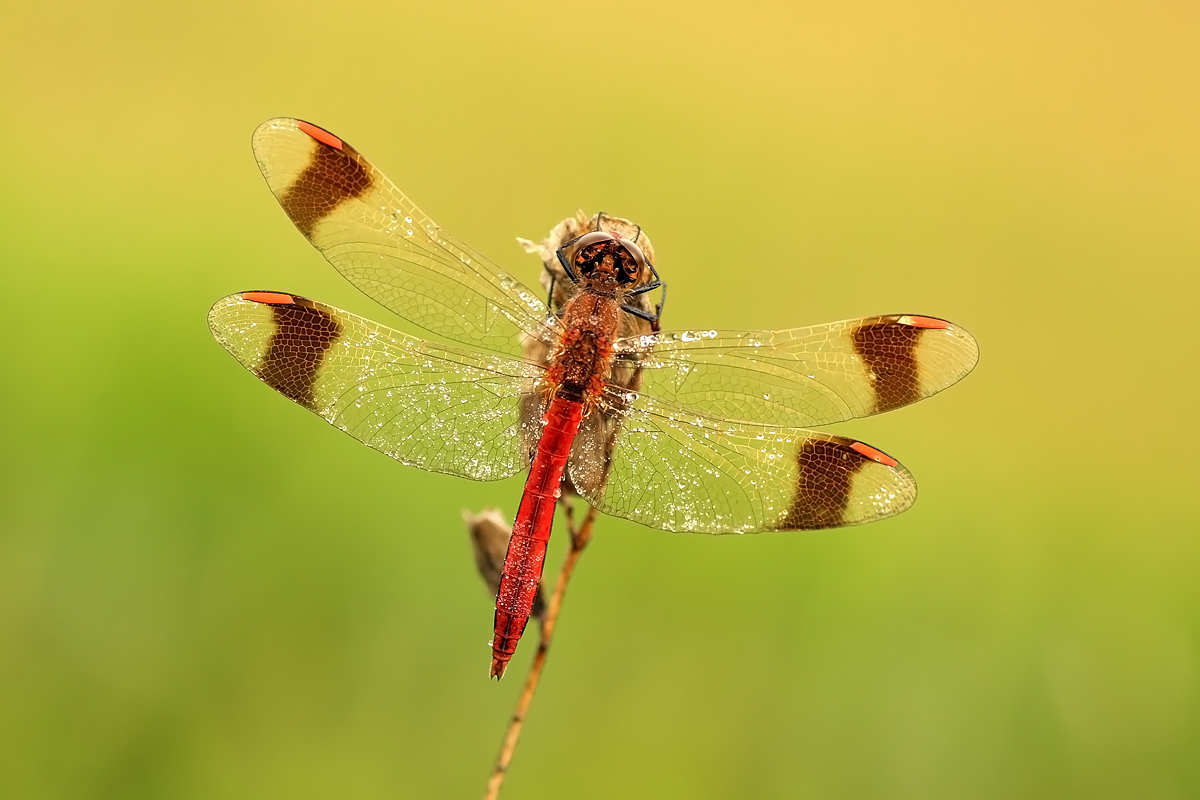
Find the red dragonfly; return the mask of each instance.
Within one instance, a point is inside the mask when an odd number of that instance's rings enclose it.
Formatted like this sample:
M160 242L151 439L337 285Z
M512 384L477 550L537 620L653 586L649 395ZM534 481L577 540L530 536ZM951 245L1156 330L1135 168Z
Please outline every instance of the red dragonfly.
M821 529L865 523L901 513L916 499L916 484L908 471L886 453L854 439L803 429L887 411L933 395L964 377L977 361L977 345L965 330L939 318L907 314L878 316L782 331L657 330L658 314L643 295L661 286L656 271L634 239L597 228L561 245L556 255L577 290L558 315L520 282L435 224L353 147L338 137L305 121L280 117L263 123L253 134L253 152L271 190L300 232L357 288L409 322L465 347L422 340L345 311L284 291L247 291L216 302L208 320L216 340L265 383L364 443L405 464L477 480L498 480L529 470L507 554L495 610L491 676L501 677L530 615L563 478L589 503L603 512L669 531L724 533ZM641 332L626 336L630 321L641 322ZM546 358L527 358L531 345Z

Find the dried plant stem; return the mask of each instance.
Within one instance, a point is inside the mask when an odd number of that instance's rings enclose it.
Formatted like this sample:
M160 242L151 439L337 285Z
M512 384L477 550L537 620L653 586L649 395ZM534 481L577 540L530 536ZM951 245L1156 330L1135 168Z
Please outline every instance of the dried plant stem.
M590 539L597 511L590 507L581 525L576 529L574 511L570 500L562 500L561 504L566 517L566 525L571 542L558 576L540 628L540 641L528 675L505 734L500 752L487 785L484 800L496 800L508 771L522 730L525 717L539 683L567 586L579 557Z

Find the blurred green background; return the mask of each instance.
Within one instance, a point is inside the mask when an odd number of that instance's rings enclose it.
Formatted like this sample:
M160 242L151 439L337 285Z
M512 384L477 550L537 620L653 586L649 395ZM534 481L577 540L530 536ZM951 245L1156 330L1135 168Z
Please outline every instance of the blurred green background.
M582 563L504 796L514 798L1177 798L1200 797L1200 568L1195 299L1200 248L1200 9L1183 2L638 3L229 2L8 4L0 14L0 230L5 308L0 427L0 798L460 798L480 795L533 648L526 644L504 683L486 680L492 604L474 572L460 510L516 506L521 480L481 485L397 466L260 386L209 338L204 313L220 295L255 287L294 291L394 324L396 320L345 283L293 229L263 184L248 148L251 129L271 115L301 115L352 141L438 221L532 284L540 266L513 238L539 238L577 207L633 217L651 233L671 292L667 327L788 327L876 313L916 312L953 318L980 339L982 363L962 385L917 407L837 427L901 457L923 486L917 507L896 520L845 531L727 538L665 534L605 517Z

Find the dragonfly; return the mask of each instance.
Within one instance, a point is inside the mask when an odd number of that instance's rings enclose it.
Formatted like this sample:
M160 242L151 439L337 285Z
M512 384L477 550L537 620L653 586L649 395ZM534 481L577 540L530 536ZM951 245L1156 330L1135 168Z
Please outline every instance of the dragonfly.
M601 512L667 531L720 534L823 529L867 523L899 514L914 503L917 485L909 471L884 451L852 438L808 429L896 409L935 394L963 378L978 361L978 345L966 330L941 318L914 314L882 315L785 330L658 330L666 289L637 239L597 225L559 246L555 254L574 290L565 304L550 303L438 225L349 143L310 122L276 117L253 133L253 152L267 184L295 226L355 288L442 342L417 337L294 293L274 290L243 291L218 300L207 317L214 337L265 384L367 445L406 465L487 482L528 472L503 568L493 619L491 677L502 677L531 614L555 512L564 484Z

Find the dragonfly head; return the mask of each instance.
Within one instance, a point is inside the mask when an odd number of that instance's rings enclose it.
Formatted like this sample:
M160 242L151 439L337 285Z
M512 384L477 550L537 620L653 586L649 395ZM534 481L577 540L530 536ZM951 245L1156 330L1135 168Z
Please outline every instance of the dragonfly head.
M581 281L595 288L632 287L646 272L648 267L646 258L639 247L632 241L604 231L592 231L570 241L558 249L558 256L568 275L577 282Z

